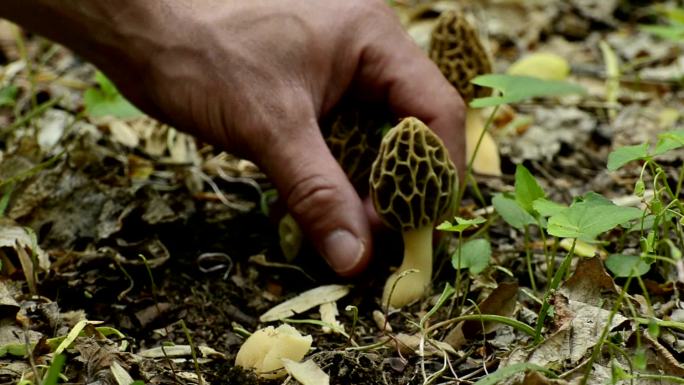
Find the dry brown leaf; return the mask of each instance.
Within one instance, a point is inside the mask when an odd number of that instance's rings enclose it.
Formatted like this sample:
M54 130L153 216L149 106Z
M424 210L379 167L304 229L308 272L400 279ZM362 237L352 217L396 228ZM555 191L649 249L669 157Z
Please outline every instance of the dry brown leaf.
M613 280L604 267L601 259L597 257L591 258L580 258L577 265L574 273L562 286L560 291L566 295L569 299L597 306L603 305L604 308L608 308L612 305L612 301L606 302L606 295L615 296L620 292Z
M37 240L34 233L27 228L15 225L13 223L5 222L0 225L0 248L5 248L13 250L17 254L21 252L25 257L29 255L35 256L37 263L37 271L47 271L50 266L49 258L46 252L37 244ZM34 268L32 258L23 258L26 260L22 262L22 267L26 268L29 267ZM29 266L24 266L24 263L28 263Z
M512 316L515 311L517 300L518 284L513 282L502 282L489 295L485 300L480 303L476 314L491 314L505 316ZM460 349L469 339L476 338L482 334L483 323L479 321L466 321L459 323L451 329L445 338L444 341L455 349ZM500 323L484 322L484 328L485 334L490 333L502 326Z

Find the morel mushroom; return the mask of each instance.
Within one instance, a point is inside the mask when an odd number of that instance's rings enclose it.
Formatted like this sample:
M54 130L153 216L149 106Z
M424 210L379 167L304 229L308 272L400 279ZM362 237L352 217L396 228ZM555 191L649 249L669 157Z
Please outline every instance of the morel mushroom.
M455 11L448 11L441 14L432 33L429 52L429 56L437 65L444 76L459 92L467 104L475 98L490 96L491 89L475 85L470 81L477 76L492 72L492 67L490 59L475 31L462 13ZM478 173L497 176L501 175L499 153L494 140L486 131L476 157L473 164L473 170ZM466 150L468 161L472 157L478 140L484 129L484 123L479 110L469 108L467 112L466 129Z
M368 180L372 163L376 157L382 135L382 129L391 126L390 111L375 105L359 104L352 104L345 102L336 107L322 123L321 128L325 141L332 154L345 172L348 178L360 196L366 196L368 192ZM279 221L279 227L280 249L289 263L299 254L303 241L303 235L299 226L292 216L288 214Z
M399 308L422 297L431 280L433 251L432 236L434 222L449 211L452 206L457 188L456 170L443 143L426 125L416 118L406 118L387 132L381 142L378 156L372 166L370 181L370 193L376 210L383 222L391 228L402 231L404 243L404 259L398 270L389 277L384 287L383 305L387 303L394 308ZM406 274L398 281L399 276L408 269L418 269L417 273Z

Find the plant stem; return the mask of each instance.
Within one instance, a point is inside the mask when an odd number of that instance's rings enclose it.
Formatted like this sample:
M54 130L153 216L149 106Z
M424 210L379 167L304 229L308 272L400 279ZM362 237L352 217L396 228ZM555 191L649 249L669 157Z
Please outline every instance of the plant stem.
M463 179L464 183L459 187L457 196L456 201L456 210L458 211L462 197L463 198L468 182L472 175L472 169L475 158L485 135L488 131L499 108L498 104L493 110L486 122L484 128L481 132L472 155L467 164L466 174ZM472 111L468 111L465 113L475 113Z
M577 239L575 238L568 253L557 271L556 271L554 276L544 297L543 303L539 313L535 330L535 346L541 342L541 332L550 306L549 299L551 295L559 286L562 279L569 267L573 257Z
M526 257L526 261L531 287L534 292L537 292L537 288L532 267L532 258L530 248L530 241L529 226L525 224L524 229L524 241Z

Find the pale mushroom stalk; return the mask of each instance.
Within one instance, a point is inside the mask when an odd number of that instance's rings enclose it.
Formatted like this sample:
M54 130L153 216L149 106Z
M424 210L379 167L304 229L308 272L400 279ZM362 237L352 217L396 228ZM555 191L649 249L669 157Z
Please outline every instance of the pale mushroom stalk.
M393 307L400 307L397 299L406 298L420 298L426 290L425 285L430 284L433 264L433 226L425 226L415 229L407 230L402 233L404 245L404 256L402 264L398 267L397 271L391 275L386 282L383 293L383 306L388 303L388 297L391 295L394 300L392 302ZM397 282L402 273L411 269L415 269L416 271L405 275Z
M378 156L373 164L370 179L370 192L376 211L383 222L391 228L402 231L404 243L404 259L398 270L390 276L384 288L383 303L395 308L400 308L422 297L431 282L433 257L432 234L434 223L451 209L457 187L456 170L442 141L421 121L411 117L403 120L396 126L389 130L381 142ZM416 269L417 272L402 274L409 269Z

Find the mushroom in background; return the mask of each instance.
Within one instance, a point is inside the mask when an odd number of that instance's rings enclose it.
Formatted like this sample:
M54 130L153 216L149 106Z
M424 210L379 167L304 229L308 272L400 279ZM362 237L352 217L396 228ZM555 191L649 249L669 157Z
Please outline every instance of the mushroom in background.
M492 72L492 67L490 59L475 31L462 13L455 11L448 11L441 14L432 34L429 51L429 56L438 66L443 75L458 91L467 105L475 98L491 96L491 89L478 86L470 82L474 77ZM500 159L497 145L489 133L485 132L473 164L473 169L476 173L495 176L501 176ZM471 160L478 141L485 127L480 109L468 108L466 118L466 147L467 161Z

